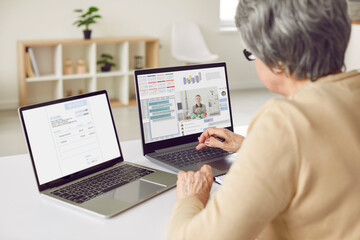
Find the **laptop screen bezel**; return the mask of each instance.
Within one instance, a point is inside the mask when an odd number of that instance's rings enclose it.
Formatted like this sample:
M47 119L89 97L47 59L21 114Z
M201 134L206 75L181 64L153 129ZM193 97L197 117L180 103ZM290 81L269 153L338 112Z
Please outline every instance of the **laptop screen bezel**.
M140 124L141 136L143 151L143 155L155 152L157 150L180 145L184 144L198 141L198 137L199 137L201 133L198 133L185 136L182 136L165 140L158 141L150 143L145 143L145 139L143 121L141 107L141 103L139 93L139 85L137 79L138 75L151 74L155 74L167 72L181 71L201 69L212 68L223 67L225 72L225 79L228 97L229 106L230 122L230 126L225 128L233 132L233 125L230 96L228 82L227 71L225 62L221 62L219 63L212 63L208 64L192 65L171 67L159 68L147 69L135 70L134 77L136 94L138 109Z
M110 105L109 99L106 90L99 91L70 97L51 101L32 105L20 107L18 110L19 115L23 129L27 144L29 153L36 179L39 191L42 191L51 188L57 187L81 178L88 175L95 173L110 167L116 164L120 163L124 161L117 133L113 116ZM105 94L107 100L107 104L109 109L112 122L119 150L120 157L115 158L86 169L77 172L60 178L40 185L38 174L36 168L35 161L33 156L29 139L24 119L23 112L29 110L47 106L66 102L85 98L95 96L101 95Z

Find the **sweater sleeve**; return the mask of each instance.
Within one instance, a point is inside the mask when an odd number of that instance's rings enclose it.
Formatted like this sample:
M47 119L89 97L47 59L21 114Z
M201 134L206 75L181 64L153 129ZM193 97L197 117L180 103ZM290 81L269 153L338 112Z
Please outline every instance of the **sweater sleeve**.
M291 124L281 101L269 101L257 115L250 126L248 136L238 153L237 159L235 160L218 191L212 195L205 208L199 200L193 197L180 200L176 202L168 227L168 239L255 239L268 223L287 207L295 192L299 166L299 159L295 135Z

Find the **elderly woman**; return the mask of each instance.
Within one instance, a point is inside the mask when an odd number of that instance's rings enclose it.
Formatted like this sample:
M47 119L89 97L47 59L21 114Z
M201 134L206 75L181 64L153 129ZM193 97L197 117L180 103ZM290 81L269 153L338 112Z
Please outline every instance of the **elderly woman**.
M344 65L344 56L351 29L345 0L319 0L315 1L295 0L240 0L236 16L236 23L246 47L245 55L248 60L254 60L259 77L268 89L284 96L284 99L274 99L265 104L251 122L246 139L227 130L210 128L203 132L199 138L198 150L207 147L219 147L228 151L237 152L237 157L225 178L221 187L210 197L209 191L212 185L211 168L205 164L199 172L178 172L177 199L168 228L168 239L300 239L360 239L360 72L342 72ZM225 143L209 137L214 134L226 138Z

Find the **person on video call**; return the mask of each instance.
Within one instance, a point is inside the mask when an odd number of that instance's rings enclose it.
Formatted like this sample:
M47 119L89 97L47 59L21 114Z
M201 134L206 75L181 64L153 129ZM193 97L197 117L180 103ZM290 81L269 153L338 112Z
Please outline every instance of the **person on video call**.
M206 116L206 108L205 104L202 104L201 101L202 100L200 95L196 95L195 98L196 103L192 108L191 115L195 117L193 118L200 117L202 118Z
M224 129L208 128L199 137L198 150L208 147L216 147L231 152L237 152L236 158L218 190L210 196L213 178L210 166L204 165L197 173L179 171L177 185L177 200L168 227L168 239L252 239L290 239L295 240L314 239L321 240L336 239L347 240L360 239L360 72L355 71L344 72L344 58L351 31L351 22L348 15L347 0L319 0L315 1L293 0L239 0L235 21L242 37L245 57L250 61L254 61L259 78L269 90L284 96L269 101L261 108L249 125L247 138ZM213 135L225 138L224 142L218 141Z

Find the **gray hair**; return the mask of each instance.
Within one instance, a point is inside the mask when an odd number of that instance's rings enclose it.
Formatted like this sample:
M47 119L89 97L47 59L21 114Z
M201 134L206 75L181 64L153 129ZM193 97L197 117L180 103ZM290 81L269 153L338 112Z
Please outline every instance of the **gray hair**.
M344 67L344 57L350 36L351 28L351 22L347 10L347 0L240 0L237 10L235 21L245 43L249 49L255 56L263 61L268 67L283 70L289 74L293 74L296 79L308 78L312 81L340 70Z

